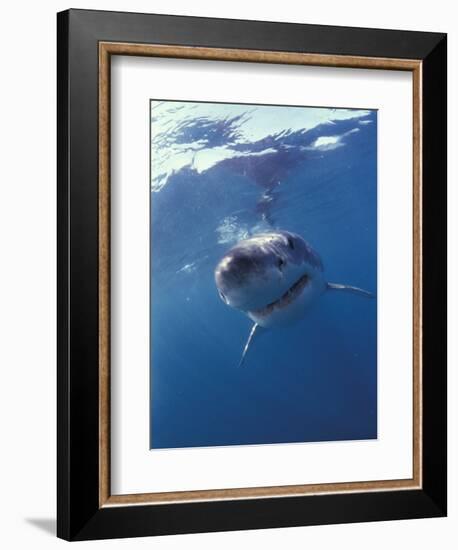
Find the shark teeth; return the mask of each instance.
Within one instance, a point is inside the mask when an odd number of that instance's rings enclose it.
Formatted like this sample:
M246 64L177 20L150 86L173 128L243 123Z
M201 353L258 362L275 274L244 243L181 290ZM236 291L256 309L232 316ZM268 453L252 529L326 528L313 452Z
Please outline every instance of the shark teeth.
M297 281L277 300L271 303L264 307L257 310L253 310L252 314L253 313L259 316L267 316L271 314L275 309L279 309L287 306L301 293L305 286L307 286L310 281L310 277L306 274Z

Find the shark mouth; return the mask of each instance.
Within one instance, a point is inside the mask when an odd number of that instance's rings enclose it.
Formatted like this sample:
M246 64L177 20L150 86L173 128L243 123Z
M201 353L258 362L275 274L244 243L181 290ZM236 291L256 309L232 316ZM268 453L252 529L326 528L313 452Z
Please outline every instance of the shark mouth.
M301 293L304 288L308 285L310 281L310 277L306 274L299 279L277 300L273 302L262 308L256 310L252 310L251 313L257 316L265 317L273 313L273 311L284 308L291 304Z

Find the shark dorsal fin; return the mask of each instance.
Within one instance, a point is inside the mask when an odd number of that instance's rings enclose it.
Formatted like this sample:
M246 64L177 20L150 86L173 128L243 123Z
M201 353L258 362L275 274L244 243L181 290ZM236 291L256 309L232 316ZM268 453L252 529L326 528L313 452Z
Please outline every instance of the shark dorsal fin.
M243 351L240 361L238 366L240 367L243 366L246 355L255 335L256 332L259 327L260 326L256 323L255 322L251 330ZM259 329L258 332L259 334Z

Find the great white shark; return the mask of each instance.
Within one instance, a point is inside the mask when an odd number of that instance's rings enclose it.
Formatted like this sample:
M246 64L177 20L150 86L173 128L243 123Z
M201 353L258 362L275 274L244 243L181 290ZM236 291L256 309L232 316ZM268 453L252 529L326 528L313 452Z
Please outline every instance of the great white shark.
M246 355L255 334L261 328L271 328L288 325L302 318L311 305L325 292L330 290L351 292L369 298L374 297L372 293L354 286L327 282L324 277L323 263L317 253L300 235L287 231L279 230L255 235L239 242L226 253L215 268L215 280L220 298L225 304L246 314L254 323L243 351L239 366L243 364Z

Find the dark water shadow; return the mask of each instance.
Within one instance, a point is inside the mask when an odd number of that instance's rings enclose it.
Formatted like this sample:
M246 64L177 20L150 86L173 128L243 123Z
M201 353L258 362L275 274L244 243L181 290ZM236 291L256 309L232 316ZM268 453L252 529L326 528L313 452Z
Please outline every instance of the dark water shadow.
M51 535L56 536L56 519L52 518L25 518L25 521L29 524Z

